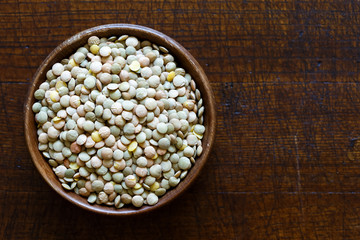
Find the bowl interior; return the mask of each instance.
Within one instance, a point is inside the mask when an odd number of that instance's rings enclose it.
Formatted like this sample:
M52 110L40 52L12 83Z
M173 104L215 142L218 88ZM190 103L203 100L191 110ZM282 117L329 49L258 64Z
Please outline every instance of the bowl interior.
M33 79L32 85L29 90L25 107L25 136L28 148L35 166L48 184L63 197L73 203L85 209L100 213L111 215L129 215L144 212L161 207L172 200L186 189L199 173L209 155L214 140L215 132L215 117L214 100L210 85L204 72L198 62L192 57L190 53L174 40L164 34L149 28L137 25L123 24L110 24L96 27L78 33L65 41L50 53L38 69ZM46 78L46 72L51 68L53 64L67 58L80 47L86 44L89 37L95 35L101 37L120 36L124 34L135 36L141 40L147 40L158 45L166 47L175 58L175 61L189 73L195 81L198 88L201 92L205 108L204 119L204 123L206 130L204 137L202 141L203 147L203 152L201 156L196 159L196 163L190 170L187 176L180 182L178 186L168 192L160 198L158 203L153 206L144 206L140 208L136 208L130 206L117 209L112 206L94 205L89 204L86 199L72 192L64 190L50 166L38 149L38 144L36 130L37 130L32 107L34 100L33 93Z

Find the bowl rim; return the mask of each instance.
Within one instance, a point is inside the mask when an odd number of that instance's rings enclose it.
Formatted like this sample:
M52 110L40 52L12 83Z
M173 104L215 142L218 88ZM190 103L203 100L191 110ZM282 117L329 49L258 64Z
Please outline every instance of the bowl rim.
M64 41L53 50L51 52L39 66L33 77L28 91L24 108L25 113L24 126L24 133L27 147L30 153L32 161L40 174L50 187L69 202L86 210L106 215L127 216L152 211L166 205L185 192L194 181L201 171L210 155L215 136L216 120L215 102L213 93L208 78L200 65L190 53L181 45L176 41L165 34L151 28L139 25L119 23L111 24L101 25L84 30L75 34ZM65 191L62 187L60 182L57 178L57 183L50 179L46 174L44 167L44 162L52 172L52 169L37 147L37 142L32 137L33 133L29 131L34 131L36 137L36 130L32 108L34 101L33 94L38 85L45 80L39 77L47 73L46 72L56 59L62 59L70 56L68 54L62 55L64 49L76 49L84 45L79 44L89 37L93 35L110 37L109 32L119 32L118 37L123 33L135 36L143 40L147 39L153 43L162 42L158 45L164 45L174 57L176 62L181 62L182 67L188 71L190 71L193 78L202 95L206 109L204 117L207 122L207 130L204 136L206 140L206 146L202 143L203 147L203 151L201 156L197 158L196 164L191 168L189 174L174 188L169 191L163 196L159 198L159 202L152 206L145 205L140 208L127 207L118 209L113 206L107 206L95 204L89 204L85 198L72 192ZM187 61L191 68L184 68L184 61ZM193 77L194 73L199 77ZM41 158L42 163L38 159Z

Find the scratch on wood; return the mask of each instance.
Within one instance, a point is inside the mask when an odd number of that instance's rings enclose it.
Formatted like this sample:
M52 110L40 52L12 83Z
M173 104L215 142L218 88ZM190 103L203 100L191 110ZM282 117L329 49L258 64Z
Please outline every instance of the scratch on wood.
M295 144L296 156L296 164L297 178L296 185L297 183L296 188L298 193L302 192L301 191L301 179L300 166L299 161L298 144L298 139L296 134L294 137Z
M301 192L301 178L300 167L299 158L298 143L298 139L297 135L298 134L294 135L295 148L296 154L296 170L297 174L296 185L296 190L298 194L298 197L300 206L301 218L301 222L299 222L299 227L301 235L302 236L303 236L302 225L303 222L304 224L304 219L303 204Z

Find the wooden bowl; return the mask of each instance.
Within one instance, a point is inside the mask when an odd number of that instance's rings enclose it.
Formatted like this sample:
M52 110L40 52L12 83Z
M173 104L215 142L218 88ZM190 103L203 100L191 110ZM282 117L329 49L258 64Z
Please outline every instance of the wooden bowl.
M131 215L146 212L160 207L168 203L184 192L195 179L204 165L209 155L214 140L216 120L213 94L208 80L203 70L199 64L188 51L173 39L160 32L143 26L126 24L109 24L88 29L76 34L62 43L50 53L40 66L35 74L32 84L29 89L25 107L25 134L26 142L34 164L43 178L57 193L74 204L84 209L103 214L110 215ZM120 36L124 34L132 35L137 37L142 40L148 40L153 43L166 47L175 58L175 61L187 71L192 76L201 92L205 108L204 123L206 130L203 140L203 152L201 156L196 159L196 163L190 170L187 176L174 188L161 197L156 205L150 206L145 205L140 208L129 206L117 209L114 206L92 205L87 202L87 199L78 195L73 192L64 190L49 164L38 149L37 130L36 124L34 120L35 115L32 111L32 106L35 100L33 96L34 92L46 78L46 72L51 68L53 64L67 58L80 47L86 44L89 37L95 35L101 37Z

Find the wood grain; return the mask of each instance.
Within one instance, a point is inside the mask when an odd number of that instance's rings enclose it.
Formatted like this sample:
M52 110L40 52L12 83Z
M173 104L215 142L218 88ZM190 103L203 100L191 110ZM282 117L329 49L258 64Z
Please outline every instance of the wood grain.
M235 0L221 1L129 1L125 3L118 1L62 1L8 0L0 2L0 104L0 134L1 138L0 185L0 236L4 239L64 239L76 236L82 239L120 236L135 239L162 239L166 238L183 239L360 239L360 224L360 161L350 161L346 155L352 139L360 136L359 70L360 66L360 3L353 1L239 1ZM218 126L215 148L197 181L183 196L158 211L143 216L124 219L95 215L74 207L50 189L35 170L25 146L23 131L23 106L29 83L38 66L50 52L65 39L77 32L93 26L115 22L139 24L161 31L182 44L202 65L211 83L217 105Z

